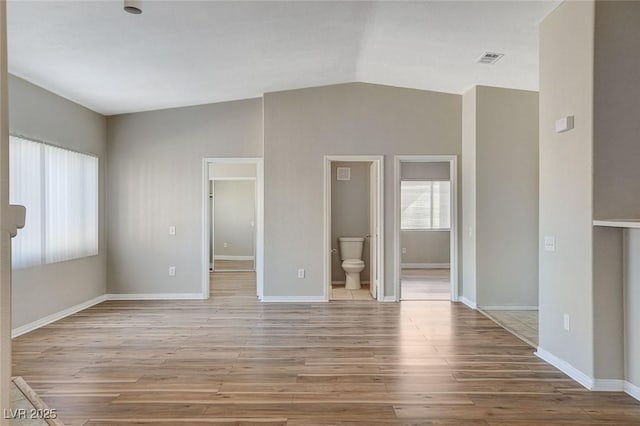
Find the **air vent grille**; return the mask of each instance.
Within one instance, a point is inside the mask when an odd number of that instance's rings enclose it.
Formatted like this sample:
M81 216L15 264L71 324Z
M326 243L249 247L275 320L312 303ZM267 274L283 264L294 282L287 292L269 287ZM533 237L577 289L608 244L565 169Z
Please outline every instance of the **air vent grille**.
M504 56L504 54L492 52L485 52L479 59L477 62L483 64L495 64L498 60Z

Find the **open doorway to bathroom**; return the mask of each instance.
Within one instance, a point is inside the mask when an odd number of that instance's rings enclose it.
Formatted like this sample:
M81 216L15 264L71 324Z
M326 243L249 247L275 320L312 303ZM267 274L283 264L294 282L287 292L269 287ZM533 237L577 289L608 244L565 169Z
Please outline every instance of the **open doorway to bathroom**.
M456 188L456 156L402 156L396 158L395 173L396 206L395 235L397 300L457 300L457 277Z
M382 229L382 156L331 156L325 158L325 246L327 255L325 259L326 295L327 300L381 300L383 284Z
M217 289L219 293L262 297L262 225L263 221L262 206L262 159L242 158L225 158L223 159L205 159L203 170L203 190L204 194L203 211L203 263L205 271L203 275L203 292L208 296L216 282L216 277L220 278L220 282L232 282L237 288Z

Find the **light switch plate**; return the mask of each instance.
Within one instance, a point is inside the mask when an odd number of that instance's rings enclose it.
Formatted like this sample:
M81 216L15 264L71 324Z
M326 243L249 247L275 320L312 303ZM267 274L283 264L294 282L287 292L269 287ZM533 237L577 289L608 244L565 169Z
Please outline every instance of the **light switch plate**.
M555 237L553 236L545 236L544 239L544 251L551 252L555 252L556 250L556 246Z

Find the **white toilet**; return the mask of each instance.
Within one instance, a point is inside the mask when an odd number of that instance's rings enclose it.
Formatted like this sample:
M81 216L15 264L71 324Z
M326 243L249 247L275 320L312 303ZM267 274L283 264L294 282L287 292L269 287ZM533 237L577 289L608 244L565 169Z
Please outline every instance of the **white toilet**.
M351 290L359 289L361 287L360 272L364 269L365 264L362 258L364 238L358 237L338 237L342 263L342 267L346 274L346 284L345 288Z

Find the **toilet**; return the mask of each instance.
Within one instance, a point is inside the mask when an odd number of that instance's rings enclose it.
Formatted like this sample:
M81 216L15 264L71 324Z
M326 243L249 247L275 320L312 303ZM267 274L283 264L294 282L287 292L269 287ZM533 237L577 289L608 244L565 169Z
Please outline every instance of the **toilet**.
M365 264L362 258L364 238L360 237L339 237L340 256L342 261L342 267L346 274L346 283L345 288L351 290L359 289L361 287L360 272L364 269Z

